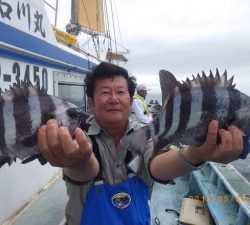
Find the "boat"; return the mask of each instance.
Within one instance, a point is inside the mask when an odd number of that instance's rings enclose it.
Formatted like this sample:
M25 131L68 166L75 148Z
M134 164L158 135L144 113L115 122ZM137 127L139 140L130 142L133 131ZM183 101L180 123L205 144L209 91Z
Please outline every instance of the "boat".
M86 97L84 90L84 77L91 68L103 60L114 62L126 62L125 54L129 51L119 51L109 45L106 52L98 51L95 44L93 52L87 51L84 47L79 45L77 36L80 32L89 37L92 43L97 43L104 38L110 39L110 34L105 34L100 30L96 30L82 24L79 18L72 17L65 32L51 25L46 10L48 3L41 0L1 0L0 6L0 88L4 90L14 83L20 84L21 80L30 80L33 84L37 83L51 94L62 97L87 110ZM201 169L175 179L167 184L155 183L150 201L152 225L190 224L245 225L250 225L250 182L237 171L233 165L218 164L209 162ZM0 169L0 224L7 225L56 225L64 225L64 208L67 200L65 186L61 176L61 170L47 165L42 166L36 160L24 165L19 160L10 166L6 165ZM89 2L87 1L72 1L72 15L75 15L76 6L80 2ZM102 1L96 0L96 4L100 5Z
M93 66L106 59L101 57L101 50L98 50L98 46L94 46L96 51L92 53L88 52L81 48L78 37L71 29L71 33L59 29L55 24L51 24L47 11L47 7L55 9L54 13L57 14L58 0L54 6L45 1L39 0L4 0L0 2L0 90L9 89L14 83L21 84L21 82L30 80L33 84L37 84L49 94L58 96L66 99L83 108L87 112L86 96L84 85L84 80L86 73L90 71ZM24 208L28 201L38 193L61 171L48 165L42 166L36 161L24 165L18 160L10 166L4 165L0 171L0 224L7 223L11 217ZM123 59L121 55L111 42L111 34L104 32L104 29L91 32L92 27L88 27L88 36L89 40L100 41L102 37L107 38L109 61L114 63L118 61L118 56ZM84 26L77 22L78 20L72 18L68 28L77 23L79 29L78 34L83 33ZM84 1L85 4L90 6L95 1ZM72 1L72 10L75 9L74 4L82 1ZM100 5L103 1L96 1ZM114 54L117 58L112 58Z
M151 205L152 217L152 225L174 225L178 224L211 225L250 225L250 184L248 180L238 172L233 165L229 164L228 165L209 162L202 168L187 175L174 179L174 181L166 185L155 183L152 195Z

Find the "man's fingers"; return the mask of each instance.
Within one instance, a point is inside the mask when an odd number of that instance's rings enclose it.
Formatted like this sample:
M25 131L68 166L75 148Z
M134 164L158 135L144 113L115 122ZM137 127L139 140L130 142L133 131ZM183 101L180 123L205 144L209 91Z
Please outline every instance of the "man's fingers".
M70 157L71 156L75 155L77 152L77 143L76 143L73 141L71 136L67 128L65 127L60 127L58 131L60 141L63 152L62 151L62 156L64 156L65 155Z
M89 143L87 138L83 131L78 127L74 132L75 139L73 139L67 128L63 126L59 128L56 120L49 120L46 125L41 126L38 133L38 147L45 158L53 166L70 166L76 162L83 159L87 159L91 156L92 152L92 145Z
M209 123L207 135L206 139L205 144L207 147L210 146L215 146L217 143L218 127L218 122L215 120L214 120Z
M220 129L218 133L220 138L220 147L221 149L225 149L227 151L231 149L232 147L232 137L231 133L227 130L223 129Z
M50 151L47 140L47 134L46 136L47 129L46 125L44 125L40 127L38 134L38 148L46 160L53 163L55 160L55 158L51 151Z
M46 125L47 125L47 138L48 146L53 152L53 150L58 148L60 146L58 132L58 126L57 121L52 119L53 120L49 120Z
M39 150L43 152L44 150L45 152L47 148L48 150L48 146L46 132L46 125L42 125L39 130L38 133L38 146Z
M76 128L74 132L75 137L79 146L79 150L82 154L87 155L85 156L91 155L92 151L92 145L89 143L85 133L84 133L82 129L78 128Z
M75 128L77 129L74 131L75 140L73 139L72 138L67 128L65 127L60 127L59 130L59 137L63 152L61 155L58 155L59 159L60 158L77 159L87 157L91 155L92 151L92 145L88 143L87 137L86 136L83 131L79 128Z
M243 137L245 134L241 130L234 126L230 126L229 129L230 132L232 136L233 146L233 147L236 151L235 152L236 155L234 156L239 156L240 154L243 150Z

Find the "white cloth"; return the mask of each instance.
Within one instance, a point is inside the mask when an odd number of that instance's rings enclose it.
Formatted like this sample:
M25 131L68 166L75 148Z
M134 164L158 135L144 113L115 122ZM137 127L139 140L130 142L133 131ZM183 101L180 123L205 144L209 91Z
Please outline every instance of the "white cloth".
M140 122L145 124L149 123L152 119L152 117L144 114L144 109L142 105L139 100L135 99L134 99L132 104L131 111L131 119L134 121Z

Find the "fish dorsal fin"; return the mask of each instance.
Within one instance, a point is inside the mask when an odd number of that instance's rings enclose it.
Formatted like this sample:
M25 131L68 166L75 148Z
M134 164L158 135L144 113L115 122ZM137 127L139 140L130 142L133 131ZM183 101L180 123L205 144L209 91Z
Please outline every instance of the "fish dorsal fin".
M168 97L169 96L173 94L176 87L180 85L180 83L171 72L164 70L160 70L159 75L160 82L162 94L162 104L164 104L164 103Z
M0 91L0 101L3 100L9 100L15 98L30 96L35 95L45 95L47 94L45 90L42 88L41 90L38 84L34 85L28 80L29 81L21 81L20 85L16 83L15 83L11 86L10 86L8 90L6 88L5 91Z
M226 69L225 71L221 76L219 73L218 69L216 69L216 72L214 76L211 70L210 71L209 75L206 75L204 71L202 71L202 75L198 74L197 74L196 78L194 75L192 80L189 80L187 77L186 81L183 81L180 86L180 90L187 89L185 88L193 89L191 88L207 87L211 86L216 87L222 87L235 89L235 84L233 84L233 76L229 79L227 79L227 73Z
M211 70L210 69L210 74L207 76L203 70L201 76L198 72L197 76L192 75L192 79L186 78L186 80L181 82L177 81L177 80L173 74L167 71L163 70L159 71L161 90L162 88L162 104L166 103L166 99L169 99L171 96L176 95L187 90L198 88L213 86L214 87L223 87L231 89L235 89L235 84L233 84L233 76L229 79L227 79L227 73L226 69L225 72L221 75L220 76L219 72L217 68L216 71L215 75L213 74Z

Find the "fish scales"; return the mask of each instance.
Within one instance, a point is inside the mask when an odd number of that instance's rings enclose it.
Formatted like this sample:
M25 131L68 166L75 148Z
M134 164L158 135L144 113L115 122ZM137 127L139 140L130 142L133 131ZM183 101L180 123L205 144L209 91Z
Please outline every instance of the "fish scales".
M32 123L31 126L32 132L40 126L41 122L42 115L41 111L41 107L37 91L34 88L30 87L28 89L29 91L28 102L30 118Z
M6 163L10 164L17 158L21 159L23 163L26 163L37 158L38 158L41 163L44 161L37 147L37 136L39 128L42 124L45 124L48 120L53 118L57 120L59 124L67 127L71 133L77 126L83 129L87 129L88 125L85 122L88 116L83 110L82 108L78 108L70 102L48 94L42 89L40 89L38 85L32 85L30 81L21 82L21 85L14 84L10 89L0 93L0 167Z
M225 118L227 118L228 115L230 115L229 108L230 110L230 100L229 91L226 89L219 88L221 89L215 88L216 100L217 98L216 107L216 117L222 116L220 117Z
M189 102L191 106L191 109L189 122L186 127L183 126L183 131L177 130L172 136L168 132L166 137L169 140L173 139L177 140L178 139L187 144L197 145L203 143L205 140L207 129L204 129L204 124L208 124L212 119L218 119L220 127L226 128L230 123L230 119L228 115L234 116L237 111L235 98L231 100L233 101L230 107L228 98L229 94L239 91L224 89L220 87L208 87L197 90L192 90L192 97ZM237 102L241 102L241 97L237 97ZM180 121L181 126L183 119L181 116ZM227 112L231 110L231 113ZM192 138L193 135L196 138ZM182 108L185 109L185 107Z
M23 137L24 139L32 130L32 122L31 115L30 111L34 108L30 108L29 103L29 99L28 101L29 95L26 96L13 98L12 101L6 101L6 104L11 104L13 103L13 128L15 123L15 132L12 134L16 136L10 139L14 140L16 139L18 140ZM12 111L10 109L5 112L12 116L10 112Z
M229 92L229 104L228 115L234 115L234 109L240 109L242 104L244 107L244 103L242 102L241 104L241 101L244 101L241 99L246 98L242 96L241 98L241 93L239 92ZM230 118L233 120L234 120L234 118ZM237 99L237 101L234 100Z
M172 97L170 100L169 98L168 104L167 104L169 108L168 109L170 110L165 110L165 113L163 115L165 114L165 116L161 118L161 122L160 122L162 126L160 130L159 136L164 137L166 133L170 130L173 120L173 118L174 110L173 112L174 107L173 109L174 100ZM164 126L165 123L165 128ZM164 117L164 121L163 119Z
M190 89L188 89L184 92L186 93L182 92L181 91L181 96L180 113L180 118L179 120L183 122L179 122L178 128L177 129L177 133L185 132L183 131L187 128L189 120L190 120L191 112L191 104L188 103L192 101L191 100L192 98Z
M16 131L15 120L13 113L13 107L12 96L8 96L6 95L4 96L3 113L3 120L4 120L3 124L5 132L4 134L5 144L6 147L11 149L12 150L11 146L13 146L16 135ZM11 151L10 152L11 154Z
M41 112L41 123L43 124L51 118L54 116L50 113L53 112L57 109L56 108L54 102L50 96L44 95L38 95L39 103L41 104L39 104Z
M202 87L192 90L191 88L191 94L192 98L190 102L195 103L191 105L191 110L190 119L185 131L184 132L185 139L184 142L187 142L190 137L193 133L197 134L192 144L197 145L205 141L206 130L204 129L200 129L200 127L203 127L203 124L216 118L216 107L217 97L215 92L215 88L213 86L207 87L206 87L200 86Z
M4 136L5 132L4 121L3 112L3 108L4 102L3 97L2 99L0 95L0 149L4 149L3 148L5 145L5 140ZM1 155L1 150L0 152L0 157Z
M241 129L248 135L250 135L250 98L246 95L236 89L233 83L233 77L227 80L227 71L221 76L217 69L215 76L210 70L210 75L207 77L203 71L202 76L198 75L191 80L188 77L185 82L181 82L177 81L173 74L167 71L160 71L160 81L163 97L163 106L158 116L150 123L133 133L123 139L122 145L138 154L142 154L148 139L152 138L155 148L155 154L163 148L170 144L179 143L187 145L201 145L205 140L209 123L216 118L220 128L226 128L232 124L237 126Z

